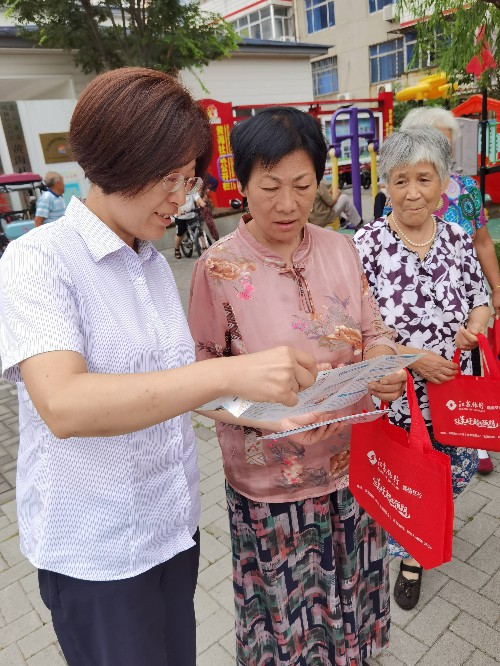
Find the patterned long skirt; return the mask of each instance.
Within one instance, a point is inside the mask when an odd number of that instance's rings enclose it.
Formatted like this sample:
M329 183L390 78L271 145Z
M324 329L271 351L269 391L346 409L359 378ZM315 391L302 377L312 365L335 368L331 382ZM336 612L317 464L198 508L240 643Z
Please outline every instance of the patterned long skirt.
M363 660L380 652L388 643L390 621L388 559L385 533L361 508L347 489L312 499L285 503L263 503L250 500L226 485L233 553L233 582L235 595L237 660L238 666L360 666Z
M478 451L475 449L447 446L441 444L434 438L432 429L428 428L430 438L433 448L438 451L444 453L450 458L453 495L455 499L465 489L477 470L478 464ZM390 555L406 559L412 556L388 534L388 545Z

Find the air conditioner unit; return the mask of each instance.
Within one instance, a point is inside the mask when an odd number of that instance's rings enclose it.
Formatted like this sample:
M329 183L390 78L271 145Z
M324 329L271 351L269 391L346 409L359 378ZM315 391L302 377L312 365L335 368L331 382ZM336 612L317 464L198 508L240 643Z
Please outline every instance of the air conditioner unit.
M348 92L344 92L346 93L342 93L338 94L337 98L339 101L350 100L352 99L352 95Z
M385 6L384 5L382 12L383 19L386 21L392 22L396 20L396 8L394 4L390 4Z
M293 36L281 36L279 39L279 41L284 42L289 42L294 43L296 42L296 38Z

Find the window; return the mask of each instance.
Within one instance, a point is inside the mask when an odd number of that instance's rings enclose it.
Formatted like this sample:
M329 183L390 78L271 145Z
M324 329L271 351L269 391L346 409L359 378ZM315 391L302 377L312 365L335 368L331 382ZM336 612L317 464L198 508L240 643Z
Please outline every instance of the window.
M418 54L417 33L413 30L409 30L404 37L396 39L376 45L370 46L370 69L371 83L376 83L395 79L402 75L405 71L412 71L422 68L422 59ZM430 55L427 51L427 65L430 66ZM417 56L414 60L415 53Z
M384 6L388 5L393 4L395 0L368 0L369 4L369 12L372 13L382 10Z
M312 67L313 86L314 96L320 96L338 92L338 80L337 57L333 56L334 57L328 57L311 63Z
M387 81L395 79L402 75L404 71L404 41L402 37L379 44L370 46L370 75L371 83L377 83L381 81Z
M245 37L257 39L280 40L288 38L293 39L295 36L289 8L270 5L266 7L241 17L232 23L235 30L241 37Z
M312 33L335 25L334 6L333 0L305 0L307 27L307 32Z
M405 43L405 61L407 70L411 71L419 69L419 63L417 58L413 61L417 46L417 35L416 31L408 31L405 35L404 39Z

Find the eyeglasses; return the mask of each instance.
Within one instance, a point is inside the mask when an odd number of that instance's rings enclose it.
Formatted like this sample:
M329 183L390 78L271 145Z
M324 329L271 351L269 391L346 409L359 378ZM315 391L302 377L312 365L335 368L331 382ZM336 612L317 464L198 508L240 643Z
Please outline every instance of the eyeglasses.
M182 173L170 173L162 178L163 188L168 193L175 193L184 185L186 194L195 194L200 191L203 181L200 177L193 177L185 179Z

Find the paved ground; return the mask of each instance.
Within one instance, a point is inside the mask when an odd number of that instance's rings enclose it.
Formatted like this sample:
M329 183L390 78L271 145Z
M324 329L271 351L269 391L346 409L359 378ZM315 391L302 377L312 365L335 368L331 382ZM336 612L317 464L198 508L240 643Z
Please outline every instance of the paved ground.
M488 666L500 663L500 454L494 454L495 471L487 477L476 477L456 503L454 554L453 561L424 575L421 599L416 609L407 613L392 605L393 625L390 652L370 662L381 666ZM17 401L15 387L0 380L0 666L65 666L50 620L50 616L39 596L35 571L19 552L15 504L15 469L18 445ZM202 502L201 531L201 561L196 603L198 630L198 666L234 666L233 599L230 576L231 568L229 531L226 512L221 457L212 422L197 416L194 421L199 449ZM189 284L194 259L175 261L172 250L166 250L165 254L174 271L184 305L187 303ZM222 226L227 230L235 220L228 218Z

